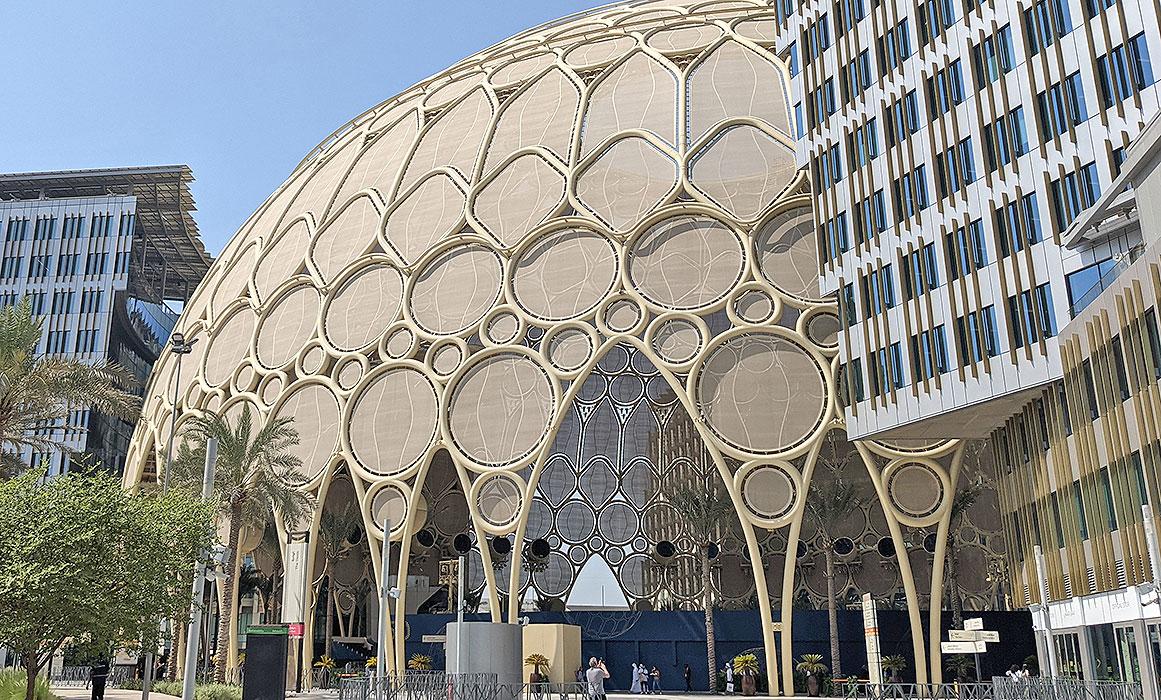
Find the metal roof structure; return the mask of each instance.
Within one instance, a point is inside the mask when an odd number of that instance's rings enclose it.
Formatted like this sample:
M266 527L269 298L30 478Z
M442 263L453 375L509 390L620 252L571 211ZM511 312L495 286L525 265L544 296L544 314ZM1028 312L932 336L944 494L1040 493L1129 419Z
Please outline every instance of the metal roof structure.
M191 213L197 209L188 184L195 179L188 165L152 166L0 174L0 201L6 201L113 196L133 196L137 198L132 276L155 296L165 299L187 299L207 272L213 260L200 238L196 221Z

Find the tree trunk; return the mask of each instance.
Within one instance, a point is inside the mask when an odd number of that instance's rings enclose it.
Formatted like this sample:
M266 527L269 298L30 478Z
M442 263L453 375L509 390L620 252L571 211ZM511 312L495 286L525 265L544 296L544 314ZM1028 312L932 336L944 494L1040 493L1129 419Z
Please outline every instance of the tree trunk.
M229 534L222 566L225 575L221 591L221 608L217 633L216 660L214 671L214 680L218 683L225 683L229 651L231 619L235 613L233 606L235 580L234 575L234 563L239 537L242 513L242 502L231 503Z
M227 656L227 671L231 674L237 670L239 666L240 587L238 583L240 576L242 558L240 552L234 557L233 576L234 583L232 600L230 602L231 615L229 632L230 640L229 652Z
M333 577L328 574L326 581L327 590L326 597L325 639L324 648L324 655L333 656L332 651L335 601L333 581Z
M706 630L708 676L710 693L716 692L716 639L714 631L714 624L712 586L710 562L706 545L703 543L699 545L703 592L704 613Z
M38 655L34 650L30 650L21 654L21 660L26 672L26 679L25 700L34 700L36 691L36 680L39 670L38 659Z
M834 552L829 544L824 550L826 566L827 598L831 656L833 677L840 677L842 673L841 666L835 587Z
M958 578L958 553L953 541L949 542L947 561L947 584L951 598L952 622L952 627L957 629L962 628L963 620L963 607Z
M184 676L184 663L186 639L187 630L186 625L175 619L174 624L174 642L170 656L169 663L171 680L181 680Z

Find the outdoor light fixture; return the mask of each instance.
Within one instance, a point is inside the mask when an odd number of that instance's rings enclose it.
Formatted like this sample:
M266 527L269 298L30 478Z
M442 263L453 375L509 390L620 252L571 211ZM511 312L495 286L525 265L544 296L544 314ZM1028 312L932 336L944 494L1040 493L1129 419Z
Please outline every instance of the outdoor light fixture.
M177 409L179 389L181 385L181 366L183 356L191 353L198 339L187 342L183 333L178 331L171 334L170 342L170 351L177 356L173 394L173 408L171 412L170 431L167 442L166 457L163 479L163 493L168 491L171 475L171 470L173 454L173 449L178 413Z

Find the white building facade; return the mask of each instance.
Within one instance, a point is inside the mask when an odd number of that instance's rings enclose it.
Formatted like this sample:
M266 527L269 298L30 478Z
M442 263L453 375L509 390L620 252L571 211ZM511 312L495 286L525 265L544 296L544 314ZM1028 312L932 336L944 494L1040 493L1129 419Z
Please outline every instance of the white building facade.
M37 351L50 355L64 355L87 361L113 360L125 366L140 382L140 391L177 318L180 305L201 279L211 260L198 237L188 185L193 178L187 166L155 167L0 175L0 305L12 305L28 297L35 313L43 317L43 334ZM49 476L65 473L79 453L87 453L105 469L121 473L133 424L86 410L76 410L64 425L46 426L45 433L69 446L69 450L21 454L22 461L33 467L44 467Z

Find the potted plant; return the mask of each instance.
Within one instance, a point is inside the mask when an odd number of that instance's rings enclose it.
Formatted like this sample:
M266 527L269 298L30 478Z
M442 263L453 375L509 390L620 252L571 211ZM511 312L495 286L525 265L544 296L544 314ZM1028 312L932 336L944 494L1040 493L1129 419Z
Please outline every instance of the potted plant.
M420 671L427 671L432 669L432 659L430 656L418 653L414 653L407 661L407 667L409 670Z
M756 681L759 670L759 666L758 661L755 655L751 653L746 653L738 656L733 659L734 672L741 677L742 694L746 696L752 696L756 694Z
M799 672L805 675L807 695L811 697L819 697L822 684L822 676L829 670L827 666L822 663L822 655L818 654L804 654L800 658L795 668Z
M537 653L533 653L525 658L524 664L533 668L532 672L529 677L529 682L534 684L541 683L546 681L546 674L549 663L548 658L541 654ZM545 672L540 671L543 667Z
M945 670L956 682L964 682L968 680L970 670L974 669L974 662L972 658L962 654L958 654L947 658L945 662Z
M882 669L888 673L888 682L893 683L900 683L900 672L906 669L907 665L906 659L901 655L891 655L882 657L881 662Z

